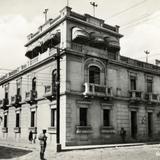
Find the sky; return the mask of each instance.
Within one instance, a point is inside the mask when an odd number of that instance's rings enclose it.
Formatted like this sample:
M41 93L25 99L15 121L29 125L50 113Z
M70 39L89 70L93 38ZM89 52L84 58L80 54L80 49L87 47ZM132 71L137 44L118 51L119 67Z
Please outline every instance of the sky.
M96 7L96 17L100 18L105 20L105 23L113 25L120 25L120 33L124 35L120 42L121 46L120 54L126 56L144 61L145 61L146 56L144 52L146 50L150 51L149 58L149 62L154 63L155 59L160 59L160 44L159 46L160 38L160 0L99 0L95 0L96 4L98 4L98 7ZM4 0L0 0L0 74L4 73L8 71L7 69L14 69L22 64L26 63L27 59L25 56L26 49L24 46L27 41L27 34L33 33L37 31L38 27L44 23L44 16L43 12L45 8L49 8L48 14L48 18L53 18L57 16L62 8L67 5L67 0ZM93 9L91 5L89 0L69 0L69 5L73 11L83 14L87 13L93 15Z

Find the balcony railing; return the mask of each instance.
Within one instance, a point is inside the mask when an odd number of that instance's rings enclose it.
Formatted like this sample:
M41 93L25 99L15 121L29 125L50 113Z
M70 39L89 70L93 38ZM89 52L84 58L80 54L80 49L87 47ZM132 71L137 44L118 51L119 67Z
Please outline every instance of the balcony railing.
M149 102L150 103L159 103L160 102L160 98L158 94L150 93L146 93L145 96L145 100Z
M35 134L37 133L37 127L29 127L29 131L33 131L31 132Z
M85 90L83 94L86 96L90 96L88 95L95 96L108 97L112 97L113 95L112 89L113 88L102 85L95 84L89 83L85 83L84 86L85 86Z
M14 95L16 96L11 96L11 105L19 104L20 101L21 103L21 95Z
M134 90L130 90L129 93L130 93L130 97L131 99L140 100L143 98L142 93L141 91Z
M45 87L44 85L45 90L44 93L44 97L45 97L51 100L55 97L56 93L56 88L51 85L46 85Z
M7 98L3 98L5 99L0 100L0 108L5 109L3 110L8 109L9 101Z
M15 133L20 133L21 132L21 128L19 127L15 127L14 130Z
M37 91L33 90L29 91L31 92L26 92L25 96L25 100L26 102L35 101L37 97Z
M2 130L3 133L8 133L8 127L3 127Z
M90 125L86 126L78 126L80 125L76 126L76 133L79 134L88 134L93 132L92 127Z

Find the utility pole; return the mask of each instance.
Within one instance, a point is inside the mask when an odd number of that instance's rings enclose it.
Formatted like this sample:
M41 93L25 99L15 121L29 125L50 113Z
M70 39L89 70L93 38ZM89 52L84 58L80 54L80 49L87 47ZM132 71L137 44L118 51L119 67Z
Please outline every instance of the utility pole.
M56 85L56 97L57 113L56 120L57 124L56 129L56 133L57 137L56 135L57 148L57 152L60 152L61 151L60 136L60 61L61 57L60 52L60 48L57 48L57 55L56 53L55 58L57 62L57 70Z
M146 63L148 63L148 55L151 53L147 50L145 51L144 51L146 55Z
M44 9L46 10L43 12L45 16L45 24L47 21L47 15L48 9Z
M93 7L93 15L95 18L95 9L98 5L94 2L90 2L90 3Z

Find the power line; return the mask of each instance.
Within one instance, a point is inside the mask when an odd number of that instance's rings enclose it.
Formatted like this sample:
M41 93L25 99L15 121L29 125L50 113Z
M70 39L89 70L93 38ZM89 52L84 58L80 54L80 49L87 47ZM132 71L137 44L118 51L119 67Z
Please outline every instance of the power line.
M114 14L109 17L109 19L120 15L130 10L131 9L135 8L141 5L147 1L149 0L144 0L140 2L133 5L129 7Z

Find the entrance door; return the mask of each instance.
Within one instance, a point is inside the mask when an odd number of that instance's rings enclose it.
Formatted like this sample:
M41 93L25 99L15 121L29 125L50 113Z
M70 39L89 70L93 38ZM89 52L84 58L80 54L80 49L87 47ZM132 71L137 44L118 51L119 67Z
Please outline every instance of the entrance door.
M152 127L152 123L153 125L152 120L152 113L150 111L148 114L148 136L151 137L152 135L152 130L153 132Z
M137 112L135 111L131 111L131 137L135 139L136 139L137 133Z

